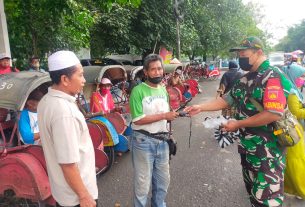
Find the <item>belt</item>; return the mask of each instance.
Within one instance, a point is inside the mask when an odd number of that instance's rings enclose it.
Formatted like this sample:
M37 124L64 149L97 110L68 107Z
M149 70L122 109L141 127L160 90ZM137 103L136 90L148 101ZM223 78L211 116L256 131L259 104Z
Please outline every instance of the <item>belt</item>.
M156 139L161 140L163 141L168 139L169 133L170 132L165 132L151 133L147 131L143 130L133 130L135 131L145 135Z

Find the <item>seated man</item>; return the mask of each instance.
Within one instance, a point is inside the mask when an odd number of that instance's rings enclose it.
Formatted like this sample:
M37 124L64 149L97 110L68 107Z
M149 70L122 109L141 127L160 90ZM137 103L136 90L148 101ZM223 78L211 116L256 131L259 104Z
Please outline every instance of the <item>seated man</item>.
M115 112L117 112L121 110L121 108L116 108L110 91L112 84L110 80L106 78L103 78L101 81L99 88L99 91L94 92L91 97L90 104L90 111L93 113L101 112L104 114ZM119 156L122 156L122 152L117 152L118 157Z
M180 76L182 73L182 71L178 69L174 72L174 73L172 77L168 80L168 85L171 86L175 87L179 85L185 86L184 85L180 77Z
M103 78L101 81L99 88L99 91L93 93L91 97L90 104L90 110L92 113L103 112L103 114L109 113L115 110L115 107L113 99L111 94L110 89L112 85L111 81L107 78Z
M34 56L35 57L30 58L29 61L29 67L28 71L32 71L47 72L42 68L40 66L40 60L39 58Z
M12 72L19 72L19 70L17 68L13 67L10 66L10 62L11 58L10 55L9 55L5 53L1 53L0 56L0 75L4 74L8 74Z
M168 81L168 85L170 86L179 88L180 92L183 94L182 101L183 102L187 102L191 101L192 97L192 96L188 91L190 87L189 84L185 83L183 83L180 76L182 75L182 71L179 69L177 69L174 73L174 74Z
M44 95L40 90L36 89L29 95L29 96L26 102L24 110L21 113L18 125L21 141L25 144L40 144L40 137L37 119L37 107L39 102L43 96Z

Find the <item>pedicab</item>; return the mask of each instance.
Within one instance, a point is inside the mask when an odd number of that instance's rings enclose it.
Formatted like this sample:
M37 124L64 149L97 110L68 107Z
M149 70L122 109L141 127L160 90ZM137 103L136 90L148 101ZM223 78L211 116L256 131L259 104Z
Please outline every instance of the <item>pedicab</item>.
M171 76L176 70L181 70L182 72L184 68L182 63L178 63L174 64L164 64L164 80L166 83Z
M193 79L185 79L184 73L186 69L190 67L190 65L188 64L170 64L164 66L167 67L167 72L172 71L172 72L169 76L168 80L170 79L172 74L173 74L178 70L182 71L181 72L180 77L183 83L183 85L167 85L167 90L170 96L171 104L171 105L173 109L179 108L183 108L192 98L193 97L197 95L199 91L199 85L197 81ZM180 104L178 104L178 100L180 100ZM168 82L169 81L165 82L168 83Z
M8 206L14 205L31 206L44 206L46 205L55 206L55 201L52 196L48 178L46 165L42 148L40 145L29 145L22 143L18 129L19 116L24 107L29 94L34 90L38 88L45 94L51 84L49 74L41 72L33 72L23 71L25 72L13 73L5 75L0 75L0 164L0 198L1 203L8 203ZM108 158L105 152L95 147L96 167L97 173L103 172L106 168L108 164ZM95 145L102 148L102 139L100 134L92 140ZM97 126L92 125L89 129L90 134L98 134ZM17 204L12 204L17 201Z
M36 87L46 88L50 81L49 74L38 72L21 72L19 73L13 73L5 75L0 75L0 106L1 110L0 129L0 138L1 142L0 147L0 196L3 197L2 202L12 205L13 201L16 199L19 205L26 206L33 202L37 203L40 206L56 204L51 194L51 192L43 152L41 146L27 145L22 145L19 137L18 126L18 113L22 110L29 95ZM12 117L8 120L8 116Z
M204 68L204 72L203 76L205 79L212 80L216 80L220 75L220 71L218 67L216 66L214 65L216 64L211 63L211 64L207 66Z
M96 124L101 128L103 134L103 138L104 150L107 154L109 159L109 165L108 170L114 162L115 158L115 152L127 152L129 149L128 144L128 140L125 136L130 135L126 133L126 129L128 125L126 119L131 116L129 114L128 97L125 91L126 84L126 80L127 76L124 67L117 65L111 65L103 67L99 66L90 66L84 67L84 75L86 82L83 92L84 96L85 104L81 105L87 110L82 110L85 112L85 116L88 117L88 122ZM113 86L111 90L111 94L113 98L114 102L116 106L122 109L120 113L117 112L104 114L102 113L92 114L89 107L84 107L86 105L88 106L90 101L92 97L91 96L98 92L99 85L102 78L108 78L112 82Z
M133 86L145 81L145 75L143 71L143 66L135 66L137 67L133 67L130 72L129 79L130 86L129 87L129 91L130 93L131 89Z
M181 63L183 64L183 70L182 77L184 80L189 79L189 75L188 77L189 72L191 69L191 63L189 62L185 62Z

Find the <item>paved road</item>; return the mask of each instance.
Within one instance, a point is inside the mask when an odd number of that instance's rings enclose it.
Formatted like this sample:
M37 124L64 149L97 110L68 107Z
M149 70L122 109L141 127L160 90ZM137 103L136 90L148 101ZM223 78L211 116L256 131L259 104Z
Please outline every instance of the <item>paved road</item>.
M179 147L178 153L171 161L171 182L167 199L167 207L246 207L250 206L241 176L240 160L237 151L236 143L222 150L213 138L213 131L206 129L202 126L202 122L205 116L211 116L215 117L220 114L215 112L211 112L192 117L192 130L191 145L189 149L188 140L190 125L190 118L180 118L173 122L174 136L178 142ZM99 206L106 207L113 207L117 201L123 207L132 207L132 179L133 171L131 163L131 153L127 153L118 158L114 166L104 175L98 179L99 193ZM219 81L200 81L203 92L193 99L192 103L198 103L215 97L215 93L219 82ZM288 198L285 203L285 207L298 207L305 206L305 202L292 198Z

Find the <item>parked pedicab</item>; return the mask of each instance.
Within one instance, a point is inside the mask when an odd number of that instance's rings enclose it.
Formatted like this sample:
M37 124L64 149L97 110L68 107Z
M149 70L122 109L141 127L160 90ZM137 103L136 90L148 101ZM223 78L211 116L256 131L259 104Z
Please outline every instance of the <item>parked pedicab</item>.
M168 84L167 86L167 90L170 96L171 105L173 110L178 109L184 107L189 101L199 93L199 85L197 81L198 80L190 79L186 79L186 77L188 77L183 75L188 66L189 68L189 64L169 64L171 65L171 69L167 71L172 71L168 79L169 80L174 73L178 71L180 79L183 83L182 85L178 84L176 85L172 85ZM173 81L169 81L170 83ZM180 100L180 104L179 102L178 100Z
M196 62L192 64L187 68L185 69L187 72L187 76L191 79L193 79L197 81L202 78L210 80L216 80L220 75L221 74L219 69L214 63L206 64L199 64Z
M103 140L104 150L107 154L109 159L109 169L114 162L115 158L115 152L127 152L129 149L128 144L129 140L125 137L128 136L130 132L130 128L128 128L128 123L130 120L129 108L128 103L128 96L125 89L126 85L126 80L127 76L124 67L117 65L112 65L103 67L97 66L92 66L84 67L84 74L86 82L83 92L85 97L83 98L85 103L81 104L85 110L83 110L86 116L89 117L88 122L97 124L102 130L103 134ZM120 112L106 113L98 113L92 116L89 107L89 103L92 97L95 93L99 93L98 89L102 78L107 78L111 81L113 85L111 89L111 94L116 105L118 107L122 109Z
M1 202L7 203L10 206L33 206L36 202L35 206L55 205L55 201L52 196L48 178L46 165L42 148L40 145L29 145L22 143L18 129L18 122L20 113L23 109L30 93L38 88L43 94L47 93L47 89L51 84L49 74L40 72L29 72L25 72L13 73L5 75L0 75L0 164L0 198ZM108 158L102 149L103 147L101 130L96 125L88 123L89 130L95 149L96 170L97 174L105 171L108 165Z
M0 138L1 142L0 147L0 195L3 199L2 202L6 203L7 201L8 206L13 205L13 201L16 200L21 206L28 206L29 203L36 202L41 206L46 205L44 204L54 205L55 201L52 197L43 152L41 146L27 145L22 145L22 144L19 138L18 126L18 113L22 110L29 95L32 91L38 87L45 87L50 81L49 75L45 73L35 72L22 72L18 73L13 73L6 75L0 75L0 106L1 110L0 129Z
M203 76L205 79L212 80L216 80L220 75L220 71L218 67L213 63L211 63L211 64L205 67Z
M181 70L182 72L184 68L182 63L177 63L175 64L164 64L164 81L167 83L168 80L171 76L176 70Z

